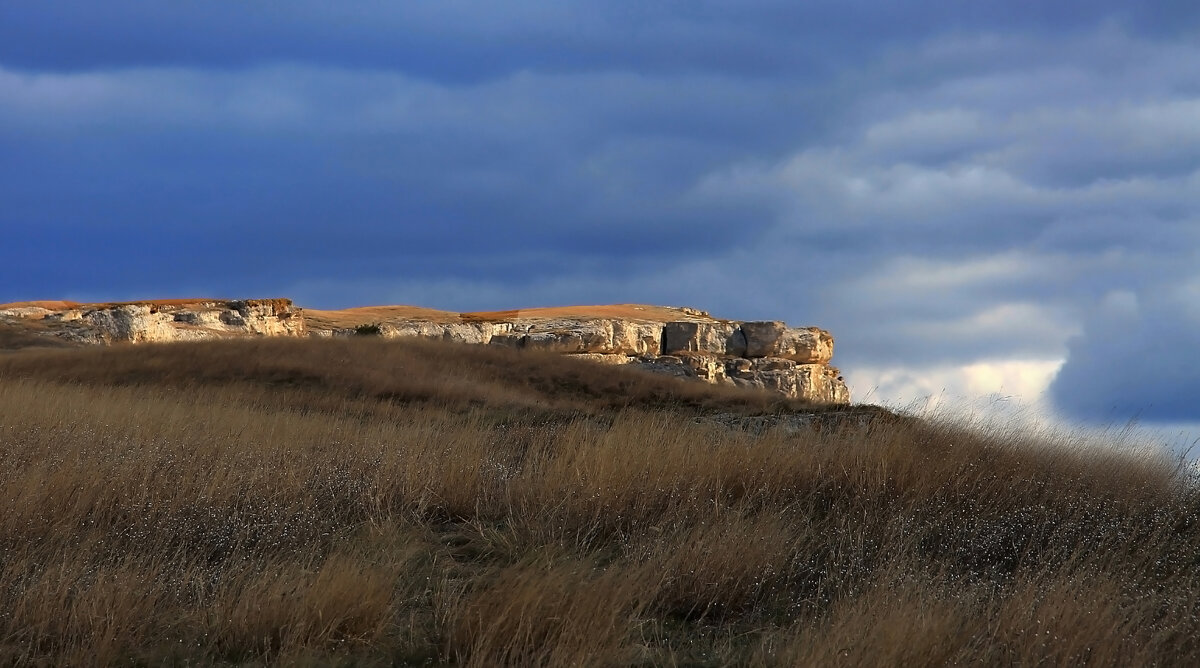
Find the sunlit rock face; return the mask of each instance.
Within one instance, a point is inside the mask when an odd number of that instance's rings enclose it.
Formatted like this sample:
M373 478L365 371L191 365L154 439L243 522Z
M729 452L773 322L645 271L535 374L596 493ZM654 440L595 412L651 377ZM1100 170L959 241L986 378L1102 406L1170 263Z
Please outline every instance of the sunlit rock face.
M741 322L717 320L695 309L680 310L678 320L660 321L613 318L565 317L517 317L495 322L436 322L428 320L383 323L376 326L338 329L333 335L371 334L389 338L412 336L463 343L485 344L564 354L599 363L630 365L647 371L715 384L726 384L768 391L821 403L848 404L850 393L837 369L829 365L833 352L833 337L817 327L791 328L780 322Z
M51 312L43 316L53 333L63 338L81 343L100 344L164 342L250 336L299 336L305 333L304 320L299 310L287 299L138 303L102 305L88 305Z
M833 339L829 332L815 327L799 328L790 328L780 321L741 322L740 328L744 335L746 343L745 356L751 358L779 358L792 360L804 364L826 364L831 360L833 352Z
M391 339L417 337L461 344L491 345L568 355L602 364L618 364L702 382L746 387L822 403L849 403L849 392L837 369L829 365L833 352L833 338L827 331L814 327L793 328L780 321L741 322L717 319L695 308L634 305L557 308L466 314L401 306L306 312L285 299L252 299L248 300L173 300L108 304L34 303L0 306L0 321L29 323L38 333L82 344L146 343L257 336L375 336Z

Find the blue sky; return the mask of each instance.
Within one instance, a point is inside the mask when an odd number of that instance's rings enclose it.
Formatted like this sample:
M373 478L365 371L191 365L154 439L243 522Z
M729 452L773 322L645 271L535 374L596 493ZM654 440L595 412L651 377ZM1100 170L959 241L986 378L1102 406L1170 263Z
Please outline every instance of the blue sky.
M1200 198L1200 5L1189 2L881 2L342 2L14 2L0 6L0 301L46 298L97 300L191 295L286 296L317 308L400 302L463 310L569 303L644 302L691 305L733 318L778 318L830 328L838 340L837 358L858 396L900 403L926 396L1010 396L1045 404L1068 420L1173 425L1200 421Z

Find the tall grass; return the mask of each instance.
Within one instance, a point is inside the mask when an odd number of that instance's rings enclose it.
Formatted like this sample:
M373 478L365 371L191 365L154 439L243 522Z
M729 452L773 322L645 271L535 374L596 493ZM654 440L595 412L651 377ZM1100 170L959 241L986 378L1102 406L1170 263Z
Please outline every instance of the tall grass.
M1195 665L1200 659L1200 499L1166 459L1092 451L877 414L869 419L835 420L809 431L731 429L705 416L810 410L771 399L505 351L477 353L425 344L268 341L14 354L0 360L0 663L60 664L328 662L492 665L939 665L955 662L1007 665Z

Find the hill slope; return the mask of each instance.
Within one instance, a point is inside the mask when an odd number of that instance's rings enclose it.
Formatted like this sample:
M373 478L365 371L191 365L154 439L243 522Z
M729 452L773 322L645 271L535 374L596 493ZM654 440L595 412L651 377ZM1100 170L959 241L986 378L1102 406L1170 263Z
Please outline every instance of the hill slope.
M1164 460L1081 452L1014 433L978 434L865 408L816 407L768 394L675 381L531 352L410 340L349 339L329 341L266 339L157 346L14 352L0 363L0 663L457 663L467 665L944 665L952 662L1009 665L1193 665L1200 657L1200 499Z
M630 304L555 307L472 313L459 313L408 306L379 306L330 311L301 309L286 298L240 300L178 299L96 304L65 302L28 302L0 305L0 349L36 347L38 338L54 344L135 344L257 337L350 337L417 338L553 352L607 364L627 365L640 370L715 384L751 387L809 401L831 404L849 404L849 391L839 371L830 365L834 341L829 332L816 327L789 327L781 321L740 322L717 319L697 309Z

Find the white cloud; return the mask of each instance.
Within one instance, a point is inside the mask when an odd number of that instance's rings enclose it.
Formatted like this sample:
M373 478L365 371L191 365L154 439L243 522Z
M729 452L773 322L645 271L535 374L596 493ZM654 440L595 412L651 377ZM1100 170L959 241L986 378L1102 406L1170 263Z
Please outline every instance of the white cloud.
M856 399L904 408L916 401L921 408L934 408L947 405L956 406L981 398L999 401L1015 400L1027 404L1040 404L1049 385L1062 363L1062 359L1048 360L997 359L979 361L961 365L883 366L859 366L845 371L845 376L856 393Z

